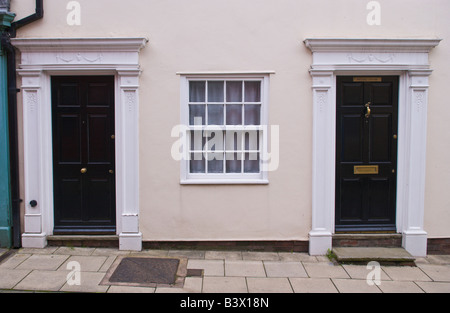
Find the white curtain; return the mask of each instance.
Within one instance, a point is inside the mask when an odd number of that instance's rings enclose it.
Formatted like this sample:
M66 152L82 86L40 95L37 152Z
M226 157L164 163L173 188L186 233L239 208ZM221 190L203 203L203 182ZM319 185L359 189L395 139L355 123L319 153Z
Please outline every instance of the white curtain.
M190 125L217 125L261 125L261 81L244 81L191 81L189 87L189 121ZM206 134L202 131L191 131L191 150L204 152L191 153L190 173L260 173L259 137L259 131L231 131L221 132L213 131ZM208 142L208 146L204 145Z

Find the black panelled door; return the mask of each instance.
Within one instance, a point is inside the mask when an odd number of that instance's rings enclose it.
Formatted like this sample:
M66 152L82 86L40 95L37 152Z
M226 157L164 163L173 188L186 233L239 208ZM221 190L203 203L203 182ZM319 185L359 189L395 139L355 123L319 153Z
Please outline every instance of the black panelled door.
M398 77L353 77L343 76L337 78L337 103L336 172L336 231L395 231L397 162L398 97Z
M115 182L114 97L114 76L73 76L69 77L55 76L52 80L52 111L53 145L54 197L54 234L106 234L115 233Z

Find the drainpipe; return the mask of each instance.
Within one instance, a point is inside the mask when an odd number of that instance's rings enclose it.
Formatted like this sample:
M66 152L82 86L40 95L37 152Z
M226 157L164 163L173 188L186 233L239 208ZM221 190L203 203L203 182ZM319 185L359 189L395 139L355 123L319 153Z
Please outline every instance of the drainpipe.
M44 14L43 4L43 0L36 0L35 13L31 15L12 23L7 31L2 33L2 46L6 52L7 60L8 101L9 128L10 162L10 179L11 193L12 215L12 234L13 248L21 248L20 204L22 201L20 197L19 170L18 137L17 112L17 93L21 91L17 89L16 78L16 51L10 42L10 38L16 38L17 29L43 18ZM0 0L0 10L3 9L8 13L10 8L10 0Z
M15 38L17 29L18 29L31 23L43 18L44 15L43 0L36 0L35 9L35 13L13 23L12 22L12 26L10 30L10 36L11 38ZM0 4L2 1L6 2L9 2L10 0L0 0Z

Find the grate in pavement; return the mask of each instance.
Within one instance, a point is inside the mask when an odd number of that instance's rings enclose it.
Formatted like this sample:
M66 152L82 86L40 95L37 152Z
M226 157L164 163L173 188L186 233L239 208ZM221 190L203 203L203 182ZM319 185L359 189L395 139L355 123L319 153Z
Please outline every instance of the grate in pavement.
M187 274L187 259L167 258L133 257L119 257L109 270L101 285L141 286L152 287L170 286L168 287L182 287L184 283L184 279Z

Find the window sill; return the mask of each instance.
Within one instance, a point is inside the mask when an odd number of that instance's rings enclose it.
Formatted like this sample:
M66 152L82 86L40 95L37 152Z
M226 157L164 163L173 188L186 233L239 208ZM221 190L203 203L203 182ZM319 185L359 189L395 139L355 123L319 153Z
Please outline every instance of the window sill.
M265 179L226 179L228 180L220 179L190 179L186 180L181 180L180 183L182 185L268 185L269 181Z

